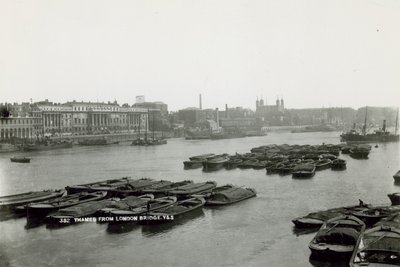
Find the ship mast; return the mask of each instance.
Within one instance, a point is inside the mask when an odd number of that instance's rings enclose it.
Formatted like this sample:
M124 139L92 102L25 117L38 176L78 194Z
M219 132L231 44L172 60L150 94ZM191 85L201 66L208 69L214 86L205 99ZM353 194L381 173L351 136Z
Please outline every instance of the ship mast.
M366 110L364 123L362 132L364 136L365 134L366 136L366 130L367 116L367 107L366 105Z

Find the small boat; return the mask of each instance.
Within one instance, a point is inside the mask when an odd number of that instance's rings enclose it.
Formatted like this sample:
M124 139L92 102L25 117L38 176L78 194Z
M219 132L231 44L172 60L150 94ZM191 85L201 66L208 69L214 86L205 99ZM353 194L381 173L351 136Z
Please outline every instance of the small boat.
M353 147L350 145L346 145L342 147L341 152L343 154L350 154L350 152Z
M184 169L193 169L202 167L203 165L204 160L191 160L189 161L185 161L183 162L184 166Z
M193 161L196 160L205 160L210 159L216 156L215 155L214 153L207 153L209 154L204 154L190 157L189 160Z
M193 184L193 181L189 180L183 180L185 181L171 183L169 184L165 184L161 186L159 186L156 184L155 186L147 187L141 190L141 192L146 193L150 193L159 195L160 194L165 194L169 191L185 185Z
M184 168L187 169L191 169L198 168L203 166L203 162L207 161L207 160L215 157L216 155L212 153L208 153L210 154L204 154L190 157L189 160L190 161L184 161Z
M130 144L133 146L149 146L158 145L167 144L167 140L165 139L136 139Z
M177 202L177 198L174 196L166 196L168 197L163 197L154 199L147 201L144 205L140 205L136 207L130 207L127 209L118 209L112 210L109 214L115 218L119 218L118 220L124 222L123 217L140 215L150 211L154 211L163 208L170 206Z
M331 165L331 169L334 170L342 170L346 169L346 160L340 159L339 158L334 160L333 160Z
M109 188L101 186L100 187L96 187L93 189L100 190L104 190L108 192L110 196L124 197L130 195L139 195L143 193L142 189L148 188L159 185L159 186L168 185L169 185L173 182L161 180L162 181L156 181L152 179L146 178L142 178L137 180L132 180L129 182L125 184L118 186L114 186Z
M1 196L0 199L0 210L14 209L16 207L20 205L25 205L31 203L47 200L55 198L62 196L65 192L65 190L47 190L43 191L30 192L24 193L5 196Z
M268 163L267 165L266 163L266 168L267 174L274 174L279 172L280 170L284 165L285 164L277 163Z
M294 168L292 172L292 177L295 178L307 178L312 177L316 174L315 173L316 168L314 164L300 164L295 167Z
M252 164L250 164L251 168L256 169L262 169L266 168L266 166L267 162L265 161L259 160L259 161Z
M202 163L203 165L203 170L205 171L216 170L223 167L224 164L229 161L229 158L227 154L222 154L206 160Z
M400 228L396 227L390 227L379 225L364 232L360 237L356 247L350 260L350 267L365 266L400 266Z
M315 162L315 167L316 171L322 170L326 169L331 168L332 161L328 159L320 159Z
M144 219L139 222L142 224L153 224L165 222L172 221L178 217L189 212L202 208L206 202L204 198L200 197L193 197L195 198L184 199L186 200L179 201L165 208L157 209L157 211L147 212Z
M251 188L244 188L231 185L224 185L226 186L217 187L214 189L212 191L209 198L207 200L206 205L225 205L235 203L256 196L256 192L255 189Z
M334 211L328 210L326 211L322 211L309 213L309 214L303 217L298 217L292 220L293 224L298 228L319 228L328 220L339 216L343 214L342 213L338 211Z
M108 206L115 204L120 199L108 198L110 199L105 199L97 201L91 201L72 206L66 208L60 209L56 212L46 217L46 222L50 223L67 224L71 224L82 221L78 219L93 216L100 210ZM93 217L89 219L93 220Z
M19 163L30 163L31 159L32 158L22 157L14 157L10 158L11 163L12 162Z
M321 227L324 223L330 219L343 215L347 215L353 212L363 210L367 207L371 207L371 205L363 203L360 199L360 203L357 205L342 207L329 209L310 213L305 216L296 218L292 220L296 228L310 228Z
M350 215L346 215L344 216L339 216L331 219L325 222L310 243L309 247L312 253L311 258L320 258L325 260L334 261L340 259L349 259L351 256L354 250L358 245L359 236L364 232L366 225L359 219Z
M233 159L231 158L228 162L224 163L224 167L227 169L233 169L237 167L237 166L243 162L243 160L238 158Z
M285 175L292 174L293 171L296 166L296 164L294 163L287 163L285 164L280 164L277 168L277 172L281 175Z
M56 149L68 148L72 148L73 144L72 141L68 140L54 141L43 140L33 143L25 143L20 146L20 150L25 151L44 151Z
M176 195L181 196L196 194L205 192L209 192L216 187L217 183L213 181L208 181L206 182L189 184L178 187L171 190L167 190L168 194Z
M368 159L368 156L370 152L371 148L371 146L367 145L358 145L354 147L350 150L350 155L352 158L359 159Z
M242 159L242 163L241 163L236 166L241 169L245 169L252 168L259 162L259 160L255 158L249 158L251 159L243 160ZM264 167L265 169L265 166Z
M130 177L122 177L124 178L116 179L112 179L101 181L90 183L78 185L68 186L64 188L67 190L68 194L72 194L82 192L91 192L96 191L95 188L102 187L111 188L121 186L135 180L128 178Z
M148 201L149 201L154 199L154 195L150 194L144 194L146 195L138 196L129 196L118 201L111 203L105 207L98 210L97 213L100 215L110 216L110 213L115 210L128 210L140 207L146 205Z
M386 218L384 218L374 225L374 226L378 226L380 225L388 227L391 227L400 228L400 214L399 212L395 212L390 216L389 216Z
M371 226L378 222L379 221L384 218L386 218L392 215L393 211L391 210L386 206L372 206L361 210L352 212L352 215L355 216L363 221L367 226Z
M92 201L100 200L106 197L107 192L97 191L99 192L94 192L90 193L86 192L77 193L77 194L68 195L41 202L36 203L32 203L26 206L27 214L28 217L42 217L46 215L51 212L61 209Z
M396 192L398 193L394 193L388 194L388 196L391 201L392 205L400 205L400 192Z
M395 174L394 173L393 177L395 181L395 183L400 183L400 170Z

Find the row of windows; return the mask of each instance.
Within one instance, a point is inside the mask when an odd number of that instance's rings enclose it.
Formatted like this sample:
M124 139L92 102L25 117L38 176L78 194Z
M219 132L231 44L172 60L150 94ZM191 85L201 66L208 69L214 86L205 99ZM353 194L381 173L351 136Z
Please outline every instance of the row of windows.
M12 120L7 119L3 120L0 120L0 125L15 124L30 124L34 123L34 121L31 119L14 119ZM36 120L35 122L36 123Z
M9 120L5 119L7 120L0 120L0 125L6 124L5 125L11 124L10 125L16 124L14 125L33 124L42 124L43 119L19 119ZM128 120L124 117L125 118L120 118L106 119L107 124L108 123L120 123L124 124L128 122ZM84 124L88 122L88 119L82 118L74 118L75 125L76 124ZM100 121L96 119L91 120L95 122L96 123ZM49 122L49 118L45 118L45 122ZM99 120L101 121L99 122L105 124L104 120ZM63 126L64 124L64 120L62 120L61 122ZM138 119L133 120L137 123L138 123Z
M92 109L95 110L105 110L114 111L118 111L119 109L115 107L104 107L98 108L100 107L96 107ZM77 106L79 107L74 106L73 109L75 111L87 111L91 108L87 107L83 107Z

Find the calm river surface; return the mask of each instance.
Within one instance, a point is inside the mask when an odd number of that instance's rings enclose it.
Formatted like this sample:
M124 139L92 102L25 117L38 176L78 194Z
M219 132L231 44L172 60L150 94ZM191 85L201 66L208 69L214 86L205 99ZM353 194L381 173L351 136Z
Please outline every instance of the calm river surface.
M169 139L167 145L152 147L137 147L124 144L100 147L86 147L29 153L0 154L0 195L62 187L70 185L126 176L134 178L146 177L176 181L190 179L196 182L215 180L219 185L232 184L256 188L258 193L257 197L223 208L205 208L201 211L171 223L160 226L141 226L129 224L122 229L110 227L106 224L86 223L51 230L42 225L32 228L26 227L26 218L11 219L0 222L0 265L23 266L226 266L329 266L316 262L310 262L308 244L314 233L296 233L291 222L293 218L313 211L358 203L358 198L368 203L389 203L388 193L400 191L400 186L394 185L392 176L400 167L400 143L380 144L378 148L372 148L369 160L356 160L344 155L340 156L348 161L346 171L323 170L310 179L296 180L290 176L266 175L265 170L222 170L205 174L201 169L184 170L182 162L190 156L205 153L248 153L252 147L268 144L306 144L339 143L339 133L271 133L267 136L224 140L197 140ZM32 157L31 164L10 163L9 157L20 154Z

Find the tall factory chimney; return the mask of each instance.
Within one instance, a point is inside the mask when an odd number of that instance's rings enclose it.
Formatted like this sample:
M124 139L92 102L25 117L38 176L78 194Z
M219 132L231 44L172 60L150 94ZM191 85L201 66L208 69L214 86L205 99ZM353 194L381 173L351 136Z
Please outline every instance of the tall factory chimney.
M226 103L225 108L225 117L228 118L228 106Z
M216 121L218 127L219 125L219 110L220 109L216 108Z
M203 95L199 94L199 109L202 110L202 96Z

